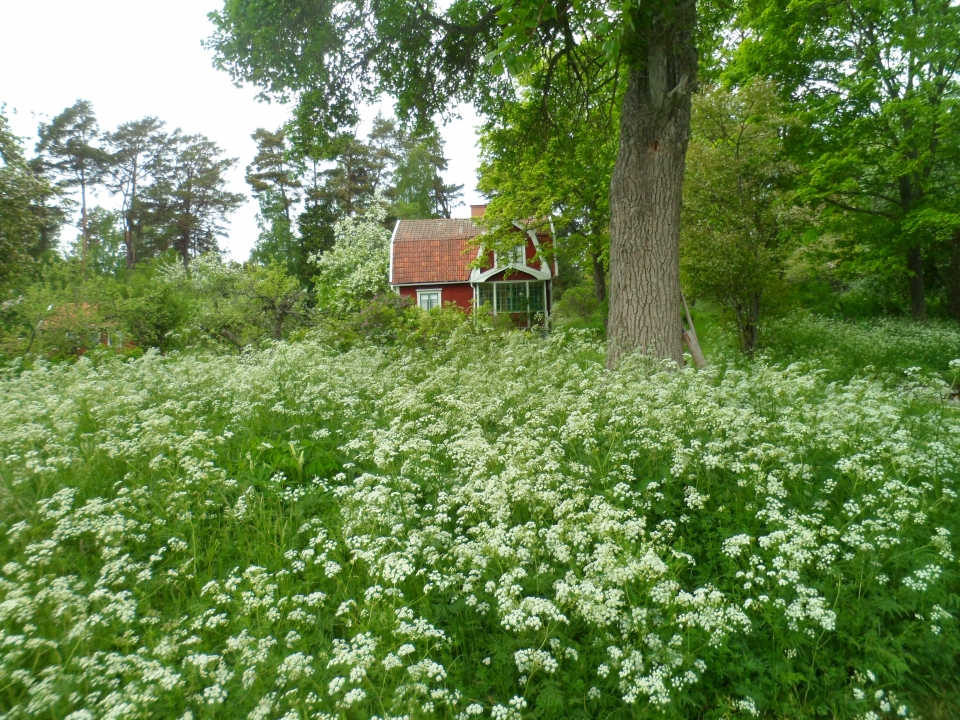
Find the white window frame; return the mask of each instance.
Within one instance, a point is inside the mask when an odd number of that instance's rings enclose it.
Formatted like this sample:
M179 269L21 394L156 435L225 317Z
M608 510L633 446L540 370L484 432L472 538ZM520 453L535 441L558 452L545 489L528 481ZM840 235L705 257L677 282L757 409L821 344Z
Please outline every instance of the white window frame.
M422 303L421 296L428 294L437 294L437 303L436 307L442 307L443 300L442 299L442 288L427 288L419 289L416 290L417 296L417 306L422 309L426 310Z
M493 314L496 315L502 312L510 314L521 314L525 313L531 316L541 313L547 315L547 281L539 280L523 280L519 281L503 281L474 283L474 303L476 308L480 306L480 298L481 286L488 286L491 291L491 303ZM539 300L542 306L540 310L511 311L499 309L500 294L504 287L511 285L524 285L529 309L529 299L539 294ZM539 291L535 289L539 286Z

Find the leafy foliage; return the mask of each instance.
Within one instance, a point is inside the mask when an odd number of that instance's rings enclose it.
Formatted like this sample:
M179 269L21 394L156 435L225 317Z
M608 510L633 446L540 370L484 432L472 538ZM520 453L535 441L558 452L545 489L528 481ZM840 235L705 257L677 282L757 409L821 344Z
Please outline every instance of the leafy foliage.
M108 160L107 153L97 144L100 132L92 105L89 101L78 99L73 105L67 108L48 123L41 123L39 130L38 156L45 170L52 173L60 190L79 189L81 197L81 254L85 265L88 241L87 214L87 191L102 179Z
M4 289L13 278L22 273L31 260L38 255L42 247L42 220L39 211L43 202L51 194L51 189L45 180L34 173L26 160L20 140L11 131L7 120L0 107L0 290Z
M156 180L147 190L151 227L150 239L160 253L173 247L178 252L184 265L188 265L191 258L217 249L217 237L224 234L226 217L243 202L243 196L226 190L225 172L236 163L235 159L224 158L222 149L215 143L202 135L186 135L177 129L167 138L163 152L154 158L150 169Z
M180 264L162 267L163 281L190 300L191 310L184 327L178 329L186 336L183 340L191 345L200 340L215 344L223 343L236 350L259 345L268 340L282 340L286 330L309 323L309 314L306 304L306 293L296 278L288 274L282 266L275 264L265 267L252 264L241 266L235 263L224 263L218 255L209 253L197 259L188 270Z
M130 270L146 250L144 246L144 227L149 219L143 196L145 187L154 180L163 164L157 161L165 151L169 136L163 131L164 123L155 117L147 117L140 120L123 123L114 131L105 135L104 139L109 153L107 188L112 194L121 196L124 222L125 266Z
M481 155L478 188L491 198L483 219L489 230L484 244L501 251L508 251L513 240L507 230L519 218L533 225L551 225L564 252L564 260L578 268L592 268L598 301L604 303L609 241L609 187L618 144L619 99L623 88L614 72L601 69L593 81L593 94L583 98L575 90L579 69L564 58L527 76L527 84L518 87L516 98L503 101L497 113L486 122L480 134Z
M784 155L781 139L789 123L779 110L772 86L760 80L735 92L719 88L707 89L694 100L693 137L688 154L688 169L684 186L684 223L681 247L682 281L691 297L715 301L733 314L741 347L748 354L757 347L761 314L767 291L782 282L784 247L803 217L793 204L791 188L795 167Z
M960 98L960 7L949 0L859 0L839 4L814 0L791 3L786 9L779 3L754 0L742 4L742 25L748 32L729 74L734 77L753 76L774 77L784 97L802 114L803 122L793 136L794 155L807 171L802 197L837 213L848 240L843 254L847 262L874 273L896 273L910 284L912 312L919 318L926 315L924 265L932 265L932 252L954 224L957 193L955 178L960 162L957 103Z

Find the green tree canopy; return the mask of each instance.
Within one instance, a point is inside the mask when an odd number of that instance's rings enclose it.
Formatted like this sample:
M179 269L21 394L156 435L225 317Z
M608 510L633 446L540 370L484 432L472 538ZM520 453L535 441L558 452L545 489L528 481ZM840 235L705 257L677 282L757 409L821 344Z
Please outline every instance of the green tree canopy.
M577 69L561 58L552 69L529 75L530 84L519 86L515 99L503 101L500 110L483 125L480 136L481 158L478 188L491 198L483 219L490 229L483 242L505 252L514 239L508 229L517 218L536 225L553 224L566 260L582 267L592 266L597 299L602 303L606 298L606 272L609 244L609 193L611 176L617 153L619 105L623 89L615 71L599 66L601 74L593 79L594 93L587 97L559 89L575 87ZM553 92L543 87L550 82ZM550 255L555 248L543 249Z
M0 289L4 288L41 250L43 242L43 224L42 205L51 192L50 186L44 179L33 172L25 157L20 139L11 130L5 115L0 107Z
M300 168L291 156L289 145L283 127L274 132L259 127L251 136L257 145L257 153L252 162L246 169L246 178L260 207L258 222L261 232L251 258L268 266L272 262L283 262L291 273L299 276L303 271L303 254L299 250L291 208L300 201L302 184Z
M125 264L128 270L134 266L142 249L146 208L143 199L145 189L154 179L151 175L151 169L157 167L157 158L165 150L168 137L164 130L164 122L155 117L147 117L140 120L124 123L104 137L109 154L108 187L111 193L121 197L124 223Z
M926 315L924 264L937 236L929 221L932 211L955 207L960 124L960 6L951 0L854 0L838 3L822 0L803 0L785 5L771 0L745 0L740 21L747 34L727 75L734 80L758 76L775 78L783 97L800 112L803 132L790 133L795 158L808 170L802 197L842 216L850 240L847 257L878 273L896 267L908 276L912 311L918 318Z
M684 219L681 248L681 266L688 297L712 300L734 315L740 347L749 354L756 348L759 336L761 311L767 291L781 282L783 253L790 232L801 218L793 203L792 183L796 166L785 157L782 136L791 123L780 110L774 90L768 82L758 80L738 90L710 88L694 97L693 132L684 189Z
M98 144L100 132L92 105L89 101L78 99L75 103L56 116L50 123L41 123L39 130L39 140L37 150L46 170L56 176L59 187L65 190L79 189L81 201L81 260L86 263L88 239L87 226L87 191L101 181L108 162L108 155Z
M236 163L235 159L223 157L223 152L217 144L202 135L187 135L176 129L169 137L162 152L157 154L150 164L150 171L155 179L147 192L150 211L151 238L155 252L175 248L186 267L191 258L217 249L217 237L225 234L226 217L244 201L244 196L226 190L226 171Z

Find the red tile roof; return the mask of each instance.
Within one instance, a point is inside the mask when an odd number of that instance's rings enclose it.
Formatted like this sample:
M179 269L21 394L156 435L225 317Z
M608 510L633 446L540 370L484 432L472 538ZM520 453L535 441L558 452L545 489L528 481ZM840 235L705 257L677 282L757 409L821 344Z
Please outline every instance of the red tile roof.
M470 263L476 258L476 249L468 242L484 231L470 219L434 219L430 220L400 220L394 236L392 250L392 280L393 285L470 281Z

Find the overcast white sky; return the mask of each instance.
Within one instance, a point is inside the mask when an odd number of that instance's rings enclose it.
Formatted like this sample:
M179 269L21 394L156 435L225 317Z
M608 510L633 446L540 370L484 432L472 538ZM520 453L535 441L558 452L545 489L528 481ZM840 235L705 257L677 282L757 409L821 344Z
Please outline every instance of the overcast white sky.
M6 112L16 133L26 137L26 146L33 151L38 121L47 121L79 98L92 101L102 130L110 130L123 122L153 115L189 133L202 133L218 143L228 155L239 159L230 179L231 190L249 195L243 176L245 167L252 159L256 148L249 135L259 126L275 129L289 117L287 107L256 102L253 88L234 88L227 75L212 68L210 53L200 45L212 30L206 14L222 6L218 0L0 0L0 104L6 103ZM463 203L453 214L468 217L470 203L483 202L475 190L477 160L474 129L476 117L468 107L462 119L443 128L450 168L444 180L464 185ZM249 200L233 216L228 238L220 242L230 258L245 260L257 237L256 204Z

